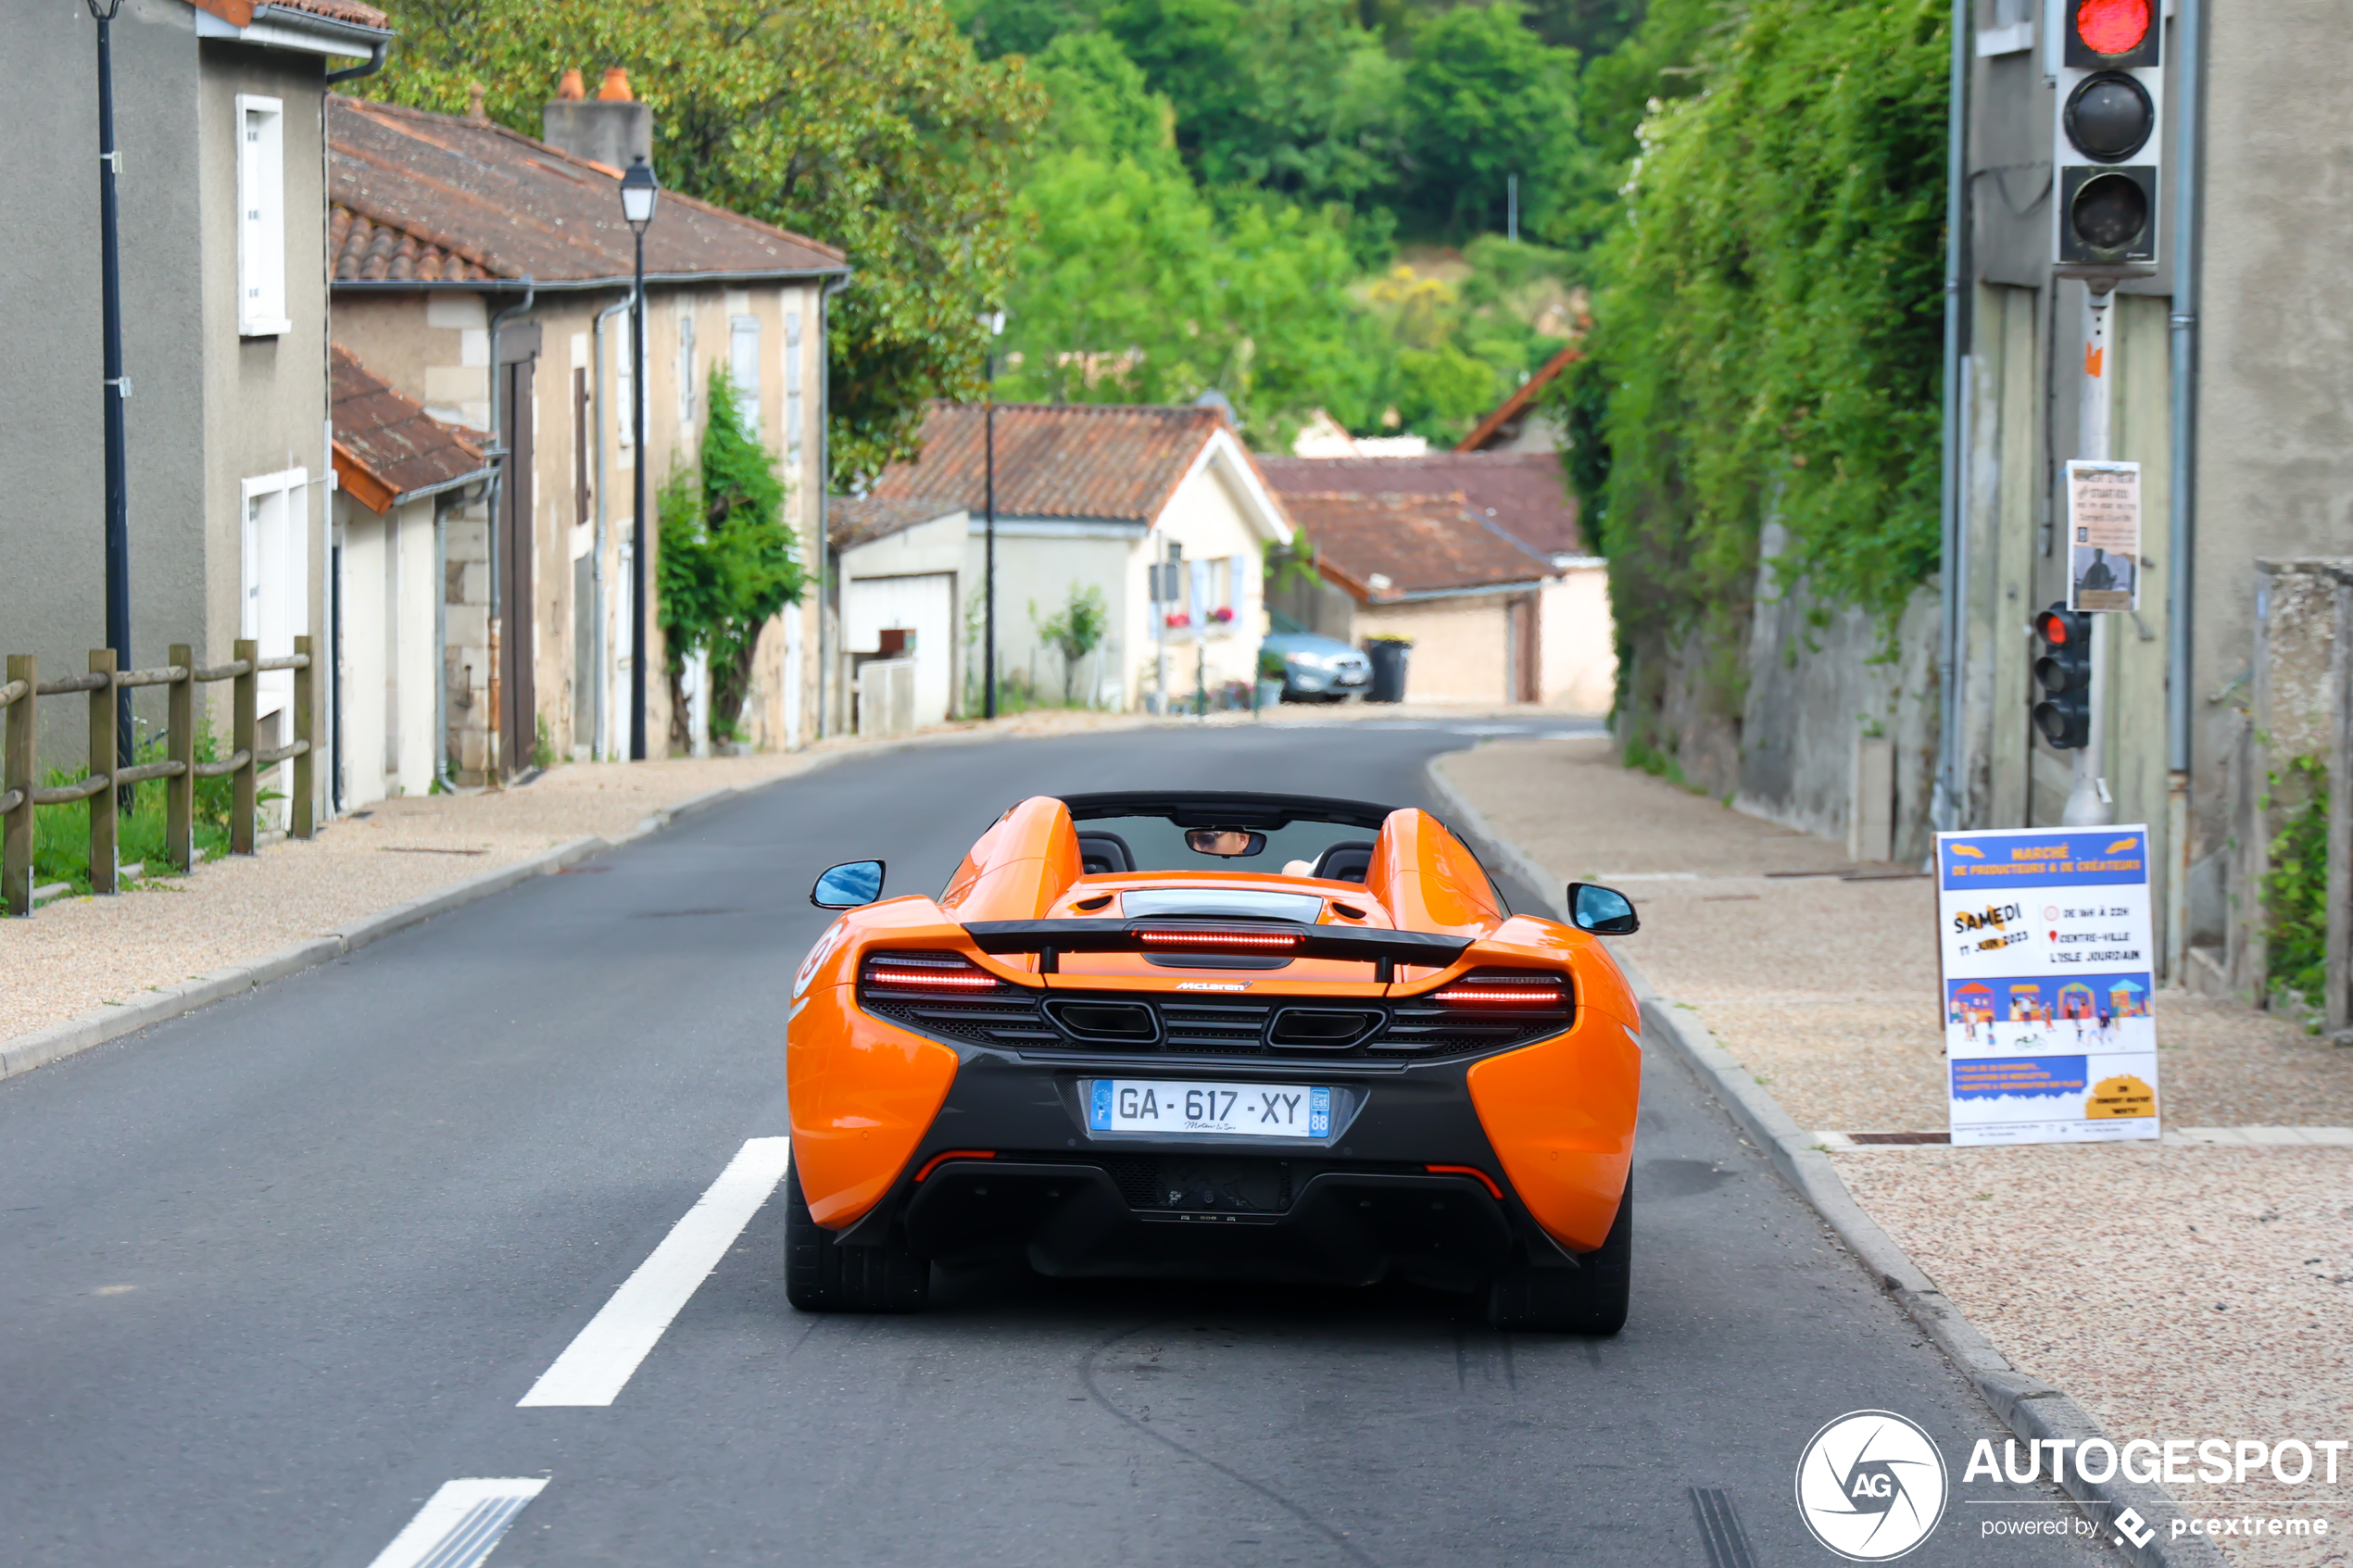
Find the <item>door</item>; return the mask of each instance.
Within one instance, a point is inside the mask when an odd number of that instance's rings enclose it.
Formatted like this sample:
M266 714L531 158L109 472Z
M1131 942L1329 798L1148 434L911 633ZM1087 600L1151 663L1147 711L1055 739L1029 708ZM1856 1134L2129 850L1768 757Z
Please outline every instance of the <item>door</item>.
M877 652L885 629L901 629L913 633L914 651L913 723L917 726L945 721L951 694L954 611L954 573L942 573L854 579L847 585L844 613L847 625L844 648L851 652Z
M308 470L295 469L243 482L241 636L257 639L261 658L280 658L292 654L294 636L308 633L308 581L307 557ZM280 670L260 675L258 682L258 745L274 749L292 739L293 673Z
M500 432L510 450L501 484L497 524L499 577L497 613L500 620L499 672L501 690L497 717L499 732L499 768L504 776L513 778L528 767L536 741L536 707L534 676L535 637L533 613L535 498L533 429L533 359L525 358L499 366L501 387Z

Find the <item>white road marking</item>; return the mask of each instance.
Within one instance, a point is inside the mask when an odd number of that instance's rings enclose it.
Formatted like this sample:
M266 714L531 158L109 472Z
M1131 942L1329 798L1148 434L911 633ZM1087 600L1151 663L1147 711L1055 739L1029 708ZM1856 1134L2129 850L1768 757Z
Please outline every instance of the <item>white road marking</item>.
M789 1138L780 1136L750 1139L698 1200L518 1403L523 1407L610 1406L673 1321L715 1268L785 1175L789 1163Z
M371 1568L476 1568L490 1553L521 1510L547 1486L546 1478L464 1478L446 1482L375 1560Z

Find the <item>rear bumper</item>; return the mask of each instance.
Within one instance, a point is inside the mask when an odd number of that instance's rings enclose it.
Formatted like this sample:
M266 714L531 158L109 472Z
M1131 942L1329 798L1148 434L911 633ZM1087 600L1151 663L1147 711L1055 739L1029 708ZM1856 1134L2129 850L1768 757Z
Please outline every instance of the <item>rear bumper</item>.
M1233 1278L1360 1285L1393 1275L1449 1288L1469 1288L1521 1254L1538 1263L1574 1268L1574 1255L1551 1239L1516 1193L1472 1104L1467 1073L1477 1059L1416 1063L1388 1072L1341 1071L1335 1063L1107 1059L1046 1061L966 1047L952 1085L913 1154L878 1202L841 1235L845 1245L875 1244L898 1231L916 1251L949 1264L1018 1259L1048 1275ZM1347 1109L1327 1139L1150 1138L1090 1133L1084 1113L1087 1080L1109 1077L1331 1085Z

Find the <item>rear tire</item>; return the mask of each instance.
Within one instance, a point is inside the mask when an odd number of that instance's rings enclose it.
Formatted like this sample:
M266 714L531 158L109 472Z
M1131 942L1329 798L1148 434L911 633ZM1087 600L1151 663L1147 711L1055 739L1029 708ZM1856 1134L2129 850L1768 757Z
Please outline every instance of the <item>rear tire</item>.
M788 1171L786 1186L785 1283L788 1301L802 1311L902 1312L921 1310L928 1297L929 1260L915 1255L896 1233L877 1246L843 1246L837 1234L817 1223L811 1215L795 1168Z
M1523 1261L1497 1275L1490 1284L1487 1315L1491 1325L1498 1329L1577 1334L1602 1336L1617 1335L1627 1320L1630 1289L1633 1205L1629 1181L1608 1235L1600 1249L1579 1255L1578 1269L1536 1268Z

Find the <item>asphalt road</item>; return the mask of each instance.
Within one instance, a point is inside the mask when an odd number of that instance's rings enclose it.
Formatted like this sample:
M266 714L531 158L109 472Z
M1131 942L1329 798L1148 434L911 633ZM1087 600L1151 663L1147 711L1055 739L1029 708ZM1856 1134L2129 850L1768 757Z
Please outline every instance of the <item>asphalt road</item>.
M849 762L739 800L568 874L536 880L318 970L0 1085L0 1561L16 1568L368 1567L447 1480L544 1479L493 1554L497 1568L563 1564L1618 1564L1734 1568L1742 1560L1703 1541L1692 1488L1722 1491L1760 1568L1835 1561L1804 1533L1791 1493L1799 1451L1824 1422L1858 1408L1895 1410L1931 1432L1952 1467L1954 1507L1909 1562L2087 1563L2106 1547L1981 1537L1982 1520L2065 1516L2049 1490L1960 1481L1972 1439L2003 1435L1990 1415L1663 1051L1647 1063L1637 1175L1640 1223L1632 1322L1612 1341L1492 1334L1466 1300L1398 1286L1358 1293L1038 1280L1014 1271L946 1280L920 1318L802 1317L783 1299L779 1202L763 1203L606 1408L518 1408L518 1401L752 1139L786 1134L781 1030L793 968L826 919L805 901L814 872L837 859L886 857L892 892L934 888L1001 807L1030 792L1178 784L1330 793L1417 804L1427 758L1472 743L1444 725L1164 731L932 748Z

